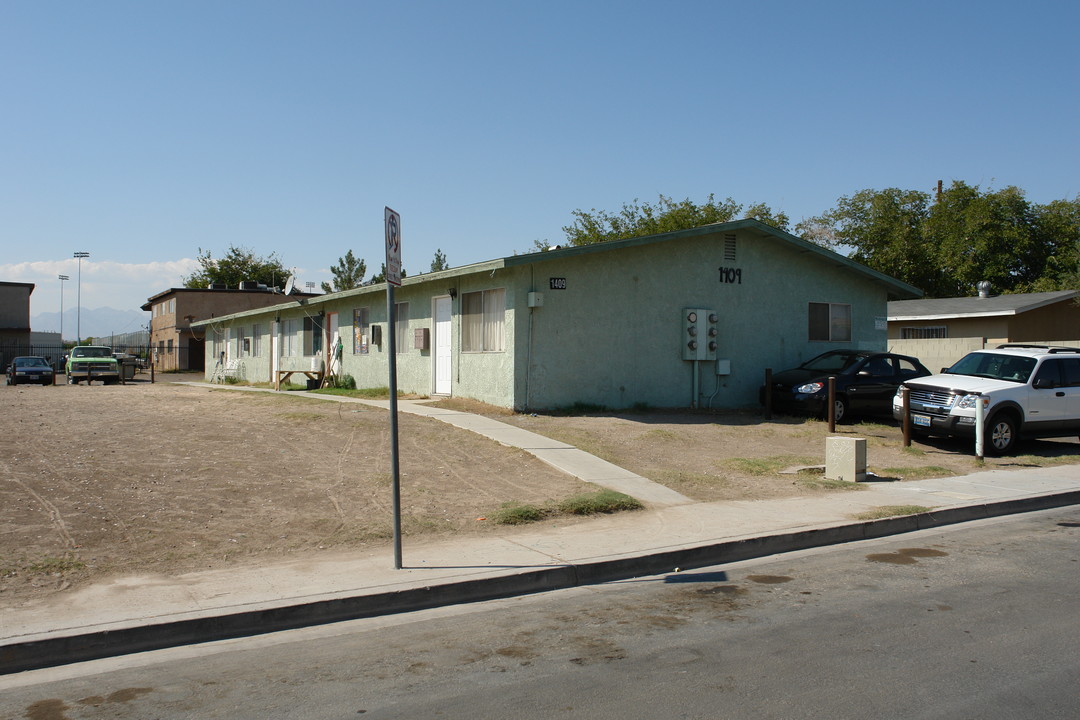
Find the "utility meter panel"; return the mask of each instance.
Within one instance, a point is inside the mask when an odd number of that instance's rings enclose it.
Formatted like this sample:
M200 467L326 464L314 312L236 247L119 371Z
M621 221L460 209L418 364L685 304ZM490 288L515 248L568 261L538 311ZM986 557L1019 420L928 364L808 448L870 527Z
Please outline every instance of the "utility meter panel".
M682 322L683 360L716 360L718 344L718 314L713 310L702 308L685 308L682 312Z

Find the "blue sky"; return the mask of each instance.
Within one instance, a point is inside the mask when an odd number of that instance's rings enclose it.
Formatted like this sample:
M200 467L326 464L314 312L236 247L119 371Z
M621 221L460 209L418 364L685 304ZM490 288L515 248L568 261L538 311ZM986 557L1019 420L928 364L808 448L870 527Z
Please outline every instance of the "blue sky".
M536 240L559 242L575 208L616 210L625 202L665 195L702 201L711 193L747 204L764 202L797 220L832 209L838 198L868 188L932 189L937 180L961 180L987 188L1020 185L1036 203L1080 195L1080 52L1076 38L1080 6L1061 2L546 2L116 1L3 0L0 11L0 280L36 283L31 315L60 308L59 273L67 274L65 309L75 306L76 250L91 253L82 265L82 306L136 309L152 294L182 283L201 247L219 257L231 244L278 256L302 283L330 280L329 267L350 248L376 272L383 259L383 206L401 213L404 266L411 275L426 270L440 247L453 267L530 250Z

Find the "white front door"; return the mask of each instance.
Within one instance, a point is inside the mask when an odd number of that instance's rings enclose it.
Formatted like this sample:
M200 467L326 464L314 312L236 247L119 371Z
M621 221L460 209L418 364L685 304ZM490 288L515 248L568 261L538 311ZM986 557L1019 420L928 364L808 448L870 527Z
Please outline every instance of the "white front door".
M271 355L271 364L270 381L275 382L278 370L280 369L280 346L281 342L280 333L280 322L274 321L270 325Z
M434 359L435 371L434 394L450 395L452 386L451 318L452 314L452 299L448 296L434 298Z

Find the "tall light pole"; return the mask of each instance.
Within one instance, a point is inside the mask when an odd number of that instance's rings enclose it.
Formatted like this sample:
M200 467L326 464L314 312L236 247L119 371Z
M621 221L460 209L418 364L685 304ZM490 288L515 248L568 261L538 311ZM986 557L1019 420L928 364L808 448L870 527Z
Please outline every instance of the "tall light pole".
M69 276L61 274L62 275L57 275L61 285L60 310L60 335L61 353L62 355L63 341L63 321L64 289L64 281L70 280Z
M76 251L73 257L78 259L77 301L77 345L81 345L81 260L90 256L89 252L81 251Z

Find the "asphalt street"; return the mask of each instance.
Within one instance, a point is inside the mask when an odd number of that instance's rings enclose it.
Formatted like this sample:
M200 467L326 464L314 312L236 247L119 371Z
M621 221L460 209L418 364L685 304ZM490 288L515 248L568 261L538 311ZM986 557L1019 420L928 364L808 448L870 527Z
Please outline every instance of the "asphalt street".
M994 718L1074 716L1078 675L1080 508L1066 507L712 567L517 598L134 655L0 677L0 718L423 718L794 718L817 717Z

